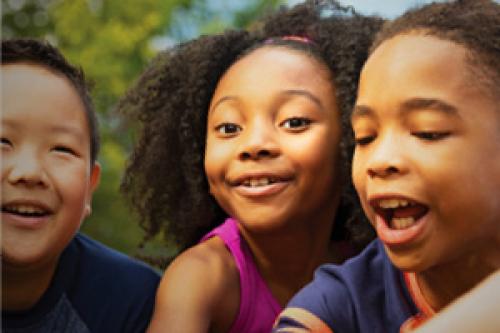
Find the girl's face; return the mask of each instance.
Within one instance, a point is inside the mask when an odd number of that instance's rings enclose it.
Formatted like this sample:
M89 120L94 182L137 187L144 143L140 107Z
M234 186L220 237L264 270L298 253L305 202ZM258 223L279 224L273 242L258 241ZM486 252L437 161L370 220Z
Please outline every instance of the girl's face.
M224 210L230 215L238 219L248 230L267 230L291 223L304 222L312 226L325 221L333 221L338 200L339 188L337 178L339 143L341 134L340 117L332 79L326 66L302 52L283 47L265 46L252 52L233 64L220 80L211 101L208 115L205 160L205 169L211 192Z

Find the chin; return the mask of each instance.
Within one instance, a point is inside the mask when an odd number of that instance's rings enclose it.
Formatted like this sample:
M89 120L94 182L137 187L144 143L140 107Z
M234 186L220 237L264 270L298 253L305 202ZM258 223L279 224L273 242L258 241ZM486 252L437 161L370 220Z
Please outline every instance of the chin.
M286 225L288 219L279 217L266 215L267 216L257 216L253 215L251 216L243 216L237 220L244 226L246 230L257 233L266 233L274 230L278 230L282 228L282 227Z
M425 271L429 269L432 265L429 260L424 257L419 253L397 253L396 251L390 250L386 248L386 251L391 261L396 267L402 271L409 272L413 272L417 273Z

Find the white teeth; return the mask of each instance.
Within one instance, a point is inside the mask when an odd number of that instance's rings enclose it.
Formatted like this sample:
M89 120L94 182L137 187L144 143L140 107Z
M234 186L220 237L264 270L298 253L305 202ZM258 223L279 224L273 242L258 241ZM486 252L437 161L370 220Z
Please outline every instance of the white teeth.
M391 228L396 229L398 230L407 228L411 226L415 223L415 219L412 217L406 217L404 218L392 218L391 223Z
M47 212L41 208L33 206L25 205L12 205L5 208L9 210L9 211L21 214L42 214Z
M272 179L265 177L264 178L260 178L248 179L243 182L243 185L246 186L252 187L265 186L270 184L273 183Z
M386 200L381 200L379 201L379 205L381 208L388 209L392 209L400 207L405 207L409 205L409 201L408 200L400 199L384 199Z

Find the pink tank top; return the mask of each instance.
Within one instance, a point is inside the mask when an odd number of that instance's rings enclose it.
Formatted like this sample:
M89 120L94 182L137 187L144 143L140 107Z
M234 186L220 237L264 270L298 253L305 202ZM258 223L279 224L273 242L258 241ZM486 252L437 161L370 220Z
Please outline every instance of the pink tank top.
M203 237L202 242L212 237L217 236L221 238L234 258L240 277L240 305L237 317L230 329L229 333L267 333L271 332L274 321L282 309L278 302L273 296L265 282L258 271L249 248L239 232L238 226L238 222L232 218L228 218L224 223L213 230Z

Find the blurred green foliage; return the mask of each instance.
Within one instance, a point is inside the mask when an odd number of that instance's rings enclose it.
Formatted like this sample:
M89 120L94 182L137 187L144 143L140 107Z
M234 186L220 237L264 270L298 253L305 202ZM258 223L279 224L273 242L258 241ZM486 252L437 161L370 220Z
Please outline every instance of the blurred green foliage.
M84 232L112 247L131 255L170 255L176 250L158 238L139 252L138 246L144 235L137 222L137 217L128 207L119 192L119 186L128 155L133 144L133 124L127 123L123 116L114 112L114 105L145 68L153 56L162 48L203 33L217 33L229 27L245 27L270 8L274 8L284 1L277 0L128 0L2 0L2 38L19 37L44 38L60 48L69 61L83 68L87 77L93 84L93 97L100 121L101 141L102 146L99 158L103 171L100 185L93 198L93 213L81 228Z

